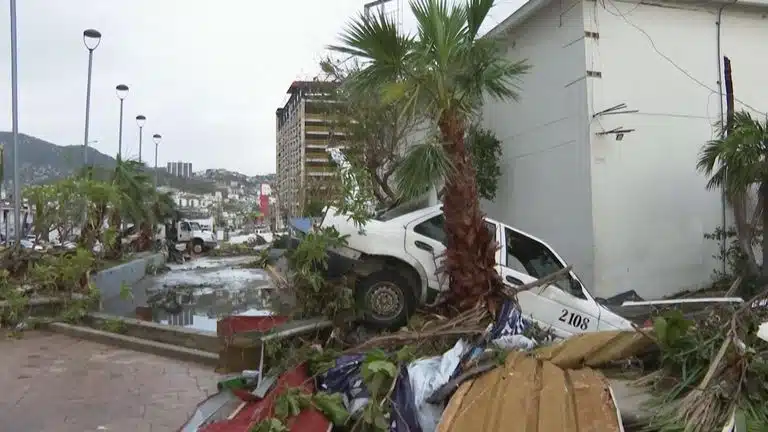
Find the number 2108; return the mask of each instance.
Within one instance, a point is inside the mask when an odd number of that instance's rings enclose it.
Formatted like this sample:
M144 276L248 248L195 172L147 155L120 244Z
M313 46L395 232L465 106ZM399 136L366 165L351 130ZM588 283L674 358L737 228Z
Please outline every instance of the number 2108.
M590 320L590 319L582 316L576 313L563 309L559 318L559 321L564 322L573 327L578 328L582 330L587 330Z

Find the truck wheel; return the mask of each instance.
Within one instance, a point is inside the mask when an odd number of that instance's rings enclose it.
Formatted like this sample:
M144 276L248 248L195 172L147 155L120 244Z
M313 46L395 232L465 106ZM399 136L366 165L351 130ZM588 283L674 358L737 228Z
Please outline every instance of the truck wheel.
M398 329L407 324L408 319L415 309L416 303L412 288L406 279L400 275L393 269L385 269L371 274L358 281L356 288L356 301L358 308L363 311L365 322L374 327L392 329Z
M204 247L202 240L196 239L192 241L192 252L196 254L201 254L203 251Z

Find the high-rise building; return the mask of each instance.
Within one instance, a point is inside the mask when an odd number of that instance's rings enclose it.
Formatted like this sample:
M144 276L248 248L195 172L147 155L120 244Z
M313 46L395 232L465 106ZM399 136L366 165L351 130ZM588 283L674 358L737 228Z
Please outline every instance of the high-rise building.
M277 176L276 189L281 207L293 216L300 215L306 198L305 194L308 184L321 184L327 181L336 181L335 170L332 166L326 149L330 147L342 146L346 134L336 129L332 106L336 101L332 100L332 91L337 84L320 81L293 81L287 92L290 96L286 104L276 110L276 158Z
M167 170L170 175L187 178L192 176L192 165L193 164L179 161L177 162L167 162Z

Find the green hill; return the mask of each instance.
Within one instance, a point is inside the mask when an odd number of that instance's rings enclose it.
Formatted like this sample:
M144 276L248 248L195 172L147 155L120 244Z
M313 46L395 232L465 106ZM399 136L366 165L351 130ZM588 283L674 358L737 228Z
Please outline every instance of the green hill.
M24 134L19 134L19 156L20 178L22 185L51 182L73 174L83 166L83 147L79 145L65 146L60 146L38 138ZM211 193L216 190L215 183L211 180L196 178L182 178L169 175L164 169L158 169L158 184L162 186L168 186L192 193ZM3 183L7 189L11 187L14 173L13 160L13 141L11 132L0 132L0 144L3 144ZM90 165L109 170L115 167L116 162L114 158L89 147L88 152L88 161Z

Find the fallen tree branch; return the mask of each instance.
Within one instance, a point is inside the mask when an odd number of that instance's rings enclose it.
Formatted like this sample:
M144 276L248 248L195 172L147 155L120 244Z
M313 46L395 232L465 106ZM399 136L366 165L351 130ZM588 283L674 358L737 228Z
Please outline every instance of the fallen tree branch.
M405 331L373 338L359 345L345 351L341 354L347 354L354 353L384 346L399 344L406 344L410 342L431 338L450 336L463 336L477 334L481 333L485 331L485 327L476 327L474 328L454 329L417 332Z
M537 287L555 282L568 276L573 267L572 265L568 265L568 266L555 272L536 280L514 288L504 288L504 294L510 297L514 298L515 295L520 292L529 290Z

